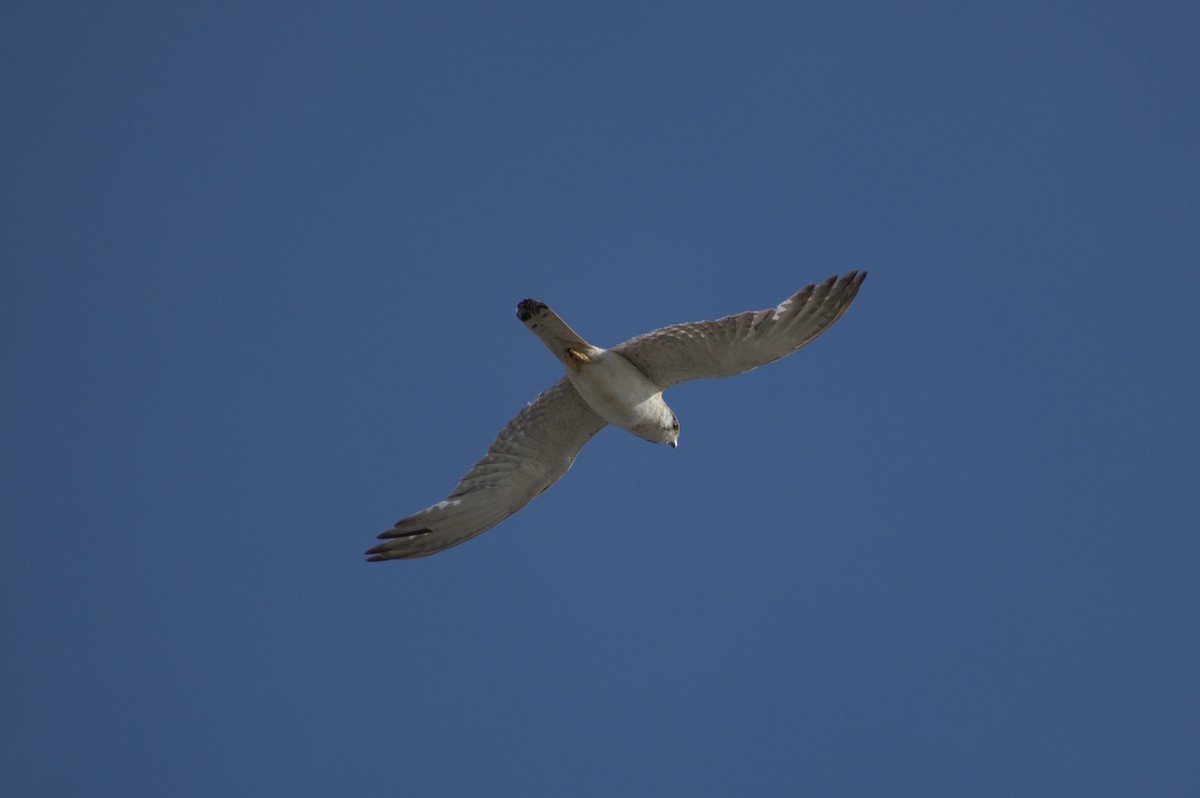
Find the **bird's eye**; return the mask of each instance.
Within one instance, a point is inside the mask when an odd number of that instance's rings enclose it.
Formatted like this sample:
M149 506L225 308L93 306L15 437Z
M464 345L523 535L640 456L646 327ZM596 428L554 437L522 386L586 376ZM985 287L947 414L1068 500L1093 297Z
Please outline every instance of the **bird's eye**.
M678 431L680 427L679 423L677 419L674 419L673 422L672 426L673 430Z

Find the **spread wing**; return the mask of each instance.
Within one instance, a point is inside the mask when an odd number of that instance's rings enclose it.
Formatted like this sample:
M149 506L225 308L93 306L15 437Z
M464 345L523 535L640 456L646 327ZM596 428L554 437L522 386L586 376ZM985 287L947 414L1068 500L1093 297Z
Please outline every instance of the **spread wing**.
M369 561L423 557L461 543L485 531L522 508L566 473L580 450L606 423L587 404L565 376L539 395L509 422L489 448L487 454L464 476L446 499L400 521L377 537L386 541L366 551Z
M663 390L687 380L733 376L772 362L796 351L826 330L843 314L855 297L867 273L852 271L839 279L835 276L819 284L809 285L773 309L745 312L718 320L672 325L631 339L613 349L636 365Z

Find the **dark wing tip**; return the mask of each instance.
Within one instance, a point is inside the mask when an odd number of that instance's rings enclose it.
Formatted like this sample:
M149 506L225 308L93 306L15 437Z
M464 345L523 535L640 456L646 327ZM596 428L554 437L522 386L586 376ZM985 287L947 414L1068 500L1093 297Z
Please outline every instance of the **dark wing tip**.
M379 533L376 538L383 539L407 538L430 534L433 530L425 527L402 530L397 526Z
M860 284L864 281L868 273L866 270L852 270L842 275L834 275L828 278L824 283L826 285L832 285L836 282Z
M868 272L864 270L862 271L852 271L847 274L845 279L847 288L848 288L852 298L856 295L859 288L866 279Z

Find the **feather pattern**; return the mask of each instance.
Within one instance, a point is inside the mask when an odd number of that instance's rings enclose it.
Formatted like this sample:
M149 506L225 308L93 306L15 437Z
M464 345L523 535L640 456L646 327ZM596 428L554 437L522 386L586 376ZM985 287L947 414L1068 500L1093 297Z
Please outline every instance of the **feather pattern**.
M634 338L614 348L639 368L662 390L689 380L733 376L773 362L794 352L816 338L840 318L855 297L867 273L853 271L840 278L832 277L819 284L809 285L774 308L740 313L719 320L671 325Z
M534 399L501 431L486 453L460 481L444 500L401 520L378 536L386 541L366 551L369 560L408 559L426 556L461 543L485 531L526 505L565 474L582 448L606 423L581 398L565 376Z

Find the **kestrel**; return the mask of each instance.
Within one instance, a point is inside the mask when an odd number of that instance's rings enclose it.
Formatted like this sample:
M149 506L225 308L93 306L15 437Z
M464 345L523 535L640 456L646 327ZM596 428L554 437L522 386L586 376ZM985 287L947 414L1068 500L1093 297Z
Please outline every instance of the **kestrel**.
M676 416L661 397L665 389L693 379L729 377L765 365L795 352L829 328L852 303L867 273L853 272L808 286L770 310L750 311L717 320L667 326L605 350L588 343L543 303L528 298L517 305L517 316L565 366L566 375L540 394L507 424L487 451L444 500L403 519L379 535L383 542L366 551L369 561L419 558L447 549L484 532L526 505L566 474L581 448L608 423L649 441L676 447L681 429Z

